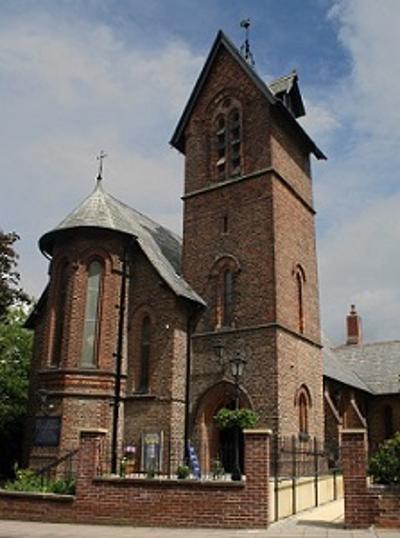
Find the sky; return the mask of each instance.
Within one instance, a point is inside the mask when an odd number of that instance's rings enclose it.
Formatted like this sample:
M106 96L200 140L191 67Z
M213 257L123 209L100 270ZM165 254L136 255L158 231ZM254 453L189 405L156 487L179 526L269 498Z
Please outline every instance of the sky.
M22 238L16 245L23 288L37 298L47 282L48 263L37 247L38 238L59 223L94 187L97 170L96 154L106 150L104 186L108 192L180 234L184 159L168 142L219 28L239 47L243 41L242 18L251 17L251 47L259 75L267 82L296 68L307 112L301 123L329 159L313 162L314 199L317 212L317 236L322 328L334 344L345 340L345 315L354 302L363 319L365 341L400 339L400 105L400 63L397 57L400 46L400 0L177 0L0 0L0 165L0 229L17 232Z

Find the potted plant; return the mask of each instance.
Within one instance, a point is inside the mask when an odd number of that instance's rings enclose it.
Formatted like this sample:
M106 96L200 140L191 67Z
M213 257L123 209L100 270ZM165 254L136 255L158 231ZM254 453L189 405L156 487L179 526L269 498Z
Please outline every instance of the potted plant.
M226 408L221 408L218 412L214 417L214 419L220 429L227 429L235 427L238 427L242 430L248 428L254 428L260 416L253 410L247 408L243 408L235 410L231 410Z
M184 479L188 478L190 474L190 470L189 466L183 464L177 467L177 478L180 479Z
M133 474L135 470L136 458L136 446L133 444L127 444L124 449L124 456L122 459L124 471L124 476L128 476Z
M213 479L216 480L220 479L224 476L225 472L225 470L220 459L218 458L217 458L213 460L212 465L212 471Z

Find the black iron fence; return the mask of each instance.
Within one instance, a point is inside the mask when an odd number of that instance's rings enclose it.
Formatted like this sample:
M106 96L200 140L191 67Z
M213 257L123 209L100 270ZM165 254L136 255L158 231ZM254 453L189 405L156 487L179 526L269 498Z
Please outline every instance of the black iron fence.
M41 468L36 471L36 474L41 478L42 487L51 481L61 480L65 482L72 482L76 477L77 472L78 454L79 450L77 449L67 453L63 456Z
M274 500L275 520L279 519L280 492L283 483L291 488L292 514L297 513L297 502L299 495L299 486L302 479L309 479L312 483L314 491L314 506L320 505L319 484L322 477L332 476L332 500L336 500L338 496L338 476L340 472L340 449L338 444L333 442L324 442L306 435L299 436L283 437L274 435L271 440L270 475L274 481Z

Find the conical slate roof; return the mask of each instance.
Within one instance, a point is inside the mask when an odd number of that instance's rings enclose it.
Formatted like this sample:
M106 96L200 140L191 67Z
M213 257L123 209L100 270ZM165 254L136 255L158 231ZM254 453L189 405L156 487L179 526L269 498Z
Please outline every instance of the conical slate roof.
M137 211L124 204L103 190L102 181L98 180L95 190L55 228L41 237L39 244L41 251L48 254L52 254L54 242L58 235L65 230L75 229L88 227L112 230L128 234L135 238L150 262L162 278L177 295L199 303L205 305L201 298L180 275L180 269L182 242L180 237Z

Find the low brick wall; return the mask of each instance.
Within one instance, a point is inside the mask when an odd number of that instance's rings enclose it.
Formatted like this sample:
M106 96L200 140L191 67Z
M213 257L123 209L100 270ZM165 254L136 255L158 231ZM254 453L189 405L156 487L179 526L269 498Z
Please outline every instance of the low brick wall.
M0 519L12 519L54 522L62 523L75 521L75 497L70 495L39 494L35 493L15 492L0 490Z
M81 433L81 445L79 455L76 496L56 496L7 492L0 492L0 518L9 519L139 525L148 526L250 528L264 528L268 526L269 462L269 444L270 432L263 430L250 430L245 432L245 457L246 479L241 482L204 482L192 480L140 479L98 478L105 431L86 431Z
M379 526L393 528L400 528L400 486L385 486L375 485L369 488L369 492L374 499L374 523Z
M376 485L368 486L367 479L367 440L366 431L362 429L352 430L343 430L341 434L342 438L342 463L344 487L345 513L345 525L349 528L366 528L372 525L393 528L400 528L400 487L380 486Z

